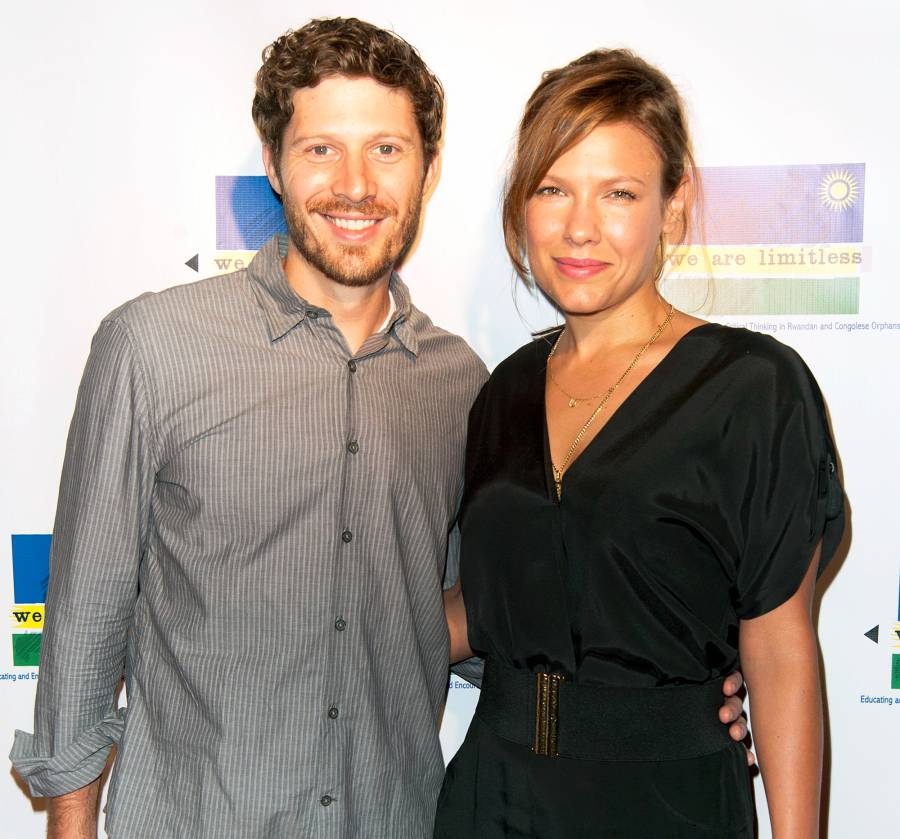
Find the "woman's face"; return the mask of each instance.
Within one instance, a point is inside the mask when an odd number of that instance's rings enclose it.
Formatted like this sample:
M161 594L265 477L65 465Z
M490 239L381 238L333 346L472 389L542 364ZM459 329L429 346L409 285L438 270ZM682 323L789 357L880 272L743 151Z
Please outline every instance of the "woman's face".
M665 204L661 192L661 161L653 142L630 123L621 122L601 125L555 161L526 206L526 229L528 262L537 284L566 315L592 315L653 292L659 235L676 222L683 207L682 188Z

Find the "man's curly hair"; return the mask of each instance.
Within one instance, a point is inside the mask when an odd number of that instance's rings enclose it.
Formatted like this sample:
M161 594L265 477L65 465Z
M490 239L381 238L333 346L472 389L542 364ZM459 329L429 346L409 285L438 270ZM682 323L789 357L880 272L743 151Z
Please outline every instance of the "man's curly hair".
M270 148L276 161L280 159L282 137L293 113L292 95L297 89L314 86L327 77L371 78L382 85L406 91L410 97L423 145L425 165L429 164L436 154L441 137L443 113L443 87L413 47L398 35L355 18L314 19L301 28L287 31L262 52L263 63L256 76L256 91L252 106L252 116L262 141Z

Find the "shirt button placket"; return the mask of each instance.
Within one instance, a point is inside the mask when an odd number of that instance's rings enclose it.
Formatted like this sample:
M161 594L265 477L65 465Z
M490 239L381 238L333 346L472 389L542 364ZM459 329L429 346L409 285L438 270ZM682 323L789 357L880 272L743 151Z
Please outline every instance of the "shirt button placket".
M345 545L349 545L353 540L353 532L349 527L345 527L341 534L341 540ZM347 621L341 616L335 618L334 625L335 631L340 632L344 632L347 628ZM359 453L359 442L354 439L349 439L346 444L346 449L352 455ZM327 712L328 720L335 720L341 715L337 705L333 703ZM327 807L334 803L334 798L326 794L319 799L319 803L324 807ZM347 368L350 372L351 376L356 373L357 367L356 362L351 358L347 363ZM352 387L351 385L351 401L352 399Z
M359 442L355 439L350 439L346 444L346 449L349 454L354 455L359 452ZM347 629L347 623L344 618L339 616L334 620L334 627L337 632L342 633ZM332 704L327 711L327 715L328 719L334 721L338 719L340 713L337 704ZM349 544L353 539L353 533L349 528L345 528L341 533L341 538L344 544ZM334 800L331 796L326 794L320 800L320 804L324 807L328 807ZM357 363L352 359L347 362L348 371L351 375L357 372Z

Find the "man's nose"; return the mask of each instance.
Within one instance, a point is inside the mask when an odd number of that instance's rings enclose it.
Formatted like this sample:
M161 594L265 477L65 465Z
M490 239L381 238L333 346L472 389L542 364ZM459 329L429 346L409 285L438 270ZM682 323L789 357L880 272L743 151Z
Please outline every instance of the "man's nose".
M363 152L347 152L343 159L333 189L335 194L343 197L352 202L357 203L373 198L377 190L372 178L369 165Z

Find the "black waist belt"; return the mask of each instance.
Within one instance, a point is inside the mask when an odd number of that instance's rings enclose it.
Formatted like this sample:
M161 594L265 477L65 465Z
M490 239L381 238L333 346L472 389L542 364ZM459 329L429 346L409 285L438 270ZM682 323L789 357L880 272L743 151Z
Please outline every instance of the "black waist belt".
M698 757L722 750L731 743L726 726L718 720L718 710L723 702L722 679L698 685L651 688L611 687L567 681L561 676L516 669L487 660L482 688L475 715L501 738L530 747L536 754L594 760L653 761Z

